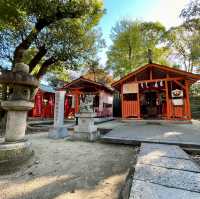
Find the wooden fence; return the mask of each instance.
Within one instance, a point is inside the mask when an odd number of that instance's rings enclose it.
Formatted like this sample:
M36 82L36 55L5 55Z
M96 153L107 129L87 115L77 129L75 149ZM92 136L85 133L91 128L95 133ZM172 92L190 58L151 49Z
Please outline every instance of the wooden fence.
M200 119L200 96L194 96L196 97L191 97L190 100L191 106L192 118L196 119Z

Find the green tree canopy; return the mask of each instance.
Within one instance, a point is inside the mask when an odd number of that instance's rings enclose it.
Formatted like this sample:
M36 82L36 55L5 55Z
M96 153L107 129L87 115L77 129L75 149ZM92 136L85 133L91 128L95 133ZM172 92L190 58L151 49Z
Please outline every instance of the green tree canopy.
M193 29L193 31L187 29L184 24L183 25L176 27L171 28L167 33L168 37L168 44L169 46L172 50L171 54L174 55L176 60L178 60L180 66L180 63L183 67L184 66L183 70L190 72L195 72L194 69L195 66L199 66L200 64L200 40L199 31Z
M97 39L98 35L96 30L93 29L97 24L104 12L102 0L73 0L67 1L53 0L1 0L0 5L0 59L4 59L4 62L10 62L13 68L16 62L21 62L25 60L29 64L31 72L36 74L37 70L37 77L39 78L46 73L51 65L55 65L67 68L76 68L84 63L88 59L95 56L94 55L97 51Z
M165 47L163 44L165 40L165 27L158 22L155 23L151 22L144 22L136 21L122 20L116 24L116 25L112 30L111 36L113 43L107 53L108 59L107 68L113 71L115 77L119 77L123 76L131 71L136 68L148 62L147 53L150 48L153 53L153 62L157 62L163 64L167 64L166 56L169 52L169 48Z

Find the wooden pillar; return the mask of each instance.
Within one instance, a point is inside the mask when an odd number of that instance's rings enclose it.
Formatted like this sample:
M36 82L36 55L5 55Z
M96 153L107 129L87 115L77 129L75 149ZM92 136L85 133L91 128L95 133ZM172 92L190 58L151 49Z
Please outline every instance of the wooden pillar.
M186 79L185 82L185 91L186 97L185 95L186 98L185 111L187 119L191 120L191 110L190 105L189 92L189 88L190 86L188 81Z
M167 115L167 119L170 119L170 106L169 102L170 104L169 97L168 85L168 81L166 79L165 83L166 97L166 104L167 108L166 106Z
M123 84L121 84L121 106L122 118L124 118L123 104Z
M154 79L153 78L153 72L151 67L150 69L150 80Z
M76 91L75 96L75 113L78 113L79 111L79 95Z
M140 101L139 90L139 83L138 85L138 89L137 98L138 112L138 119L142 118L141 117L140 105Z

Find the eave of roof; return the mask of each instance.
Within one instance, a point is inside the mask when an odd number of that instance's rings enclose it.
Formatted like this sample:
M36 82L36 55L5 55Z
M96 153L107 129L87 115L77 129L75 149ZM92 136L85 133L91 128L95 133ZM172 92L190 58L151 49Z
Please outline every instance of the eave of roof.
M120 84L124 82L124 81L128 79L134 75L135 75L141 72L149 67L154 67L165 70L171 72L173 72L178 73L178 74L187 76L193 79L195 79L195 81L200 80L200 75L191 73L189 72L184 71L180 69L173 68L168 66L152 63L153 64L147 64L143 66L128 74L119 80L113 83L112 86L113 87L117 87L119 83Z
M89 79L87 79L81 76L82 77L78 77L80 78L74 80L71 82L67 84L63 87L60 89L69 89L70 87L71 86L81 81L83 81L87 83L87 82L94 85L94 86L98 86L103 88L103 90L106 90L112 93L113 93L113 89L108 87L108 86L105 85L101 83L93 81Z

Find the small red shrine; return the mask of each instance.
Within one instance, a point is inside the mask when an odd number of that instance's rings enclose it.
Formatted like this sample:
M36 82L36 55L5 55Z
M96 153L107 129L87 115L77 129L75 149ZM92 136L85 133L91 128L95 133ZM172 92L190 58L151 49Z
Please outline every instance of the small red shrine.
M94 110L97 114L97 117L107 117L112 116L113 110L113 90L105 85L85 78L81 77L67 84L62 88L59 90L66 90L65 109L65 117L72 117L77 113L79 112L80 98L87 94L91 94L94 95Z
M41 84L35 96L34 104L34 108L29 112L29 117L33 117L48 118L53 118L54 114L54 109L55 95L55 91L52 87L44 85Z
M186 120L190 120L191 116L189 92L190 85L194 83L200 79L200 75L195 74L191 73L178 69L167 66L151 63L150 63L130 73L118 81L112 84L113 87L120 92L121 98L122 117L125 118L150 119L164 119L171 120L169 119Z

